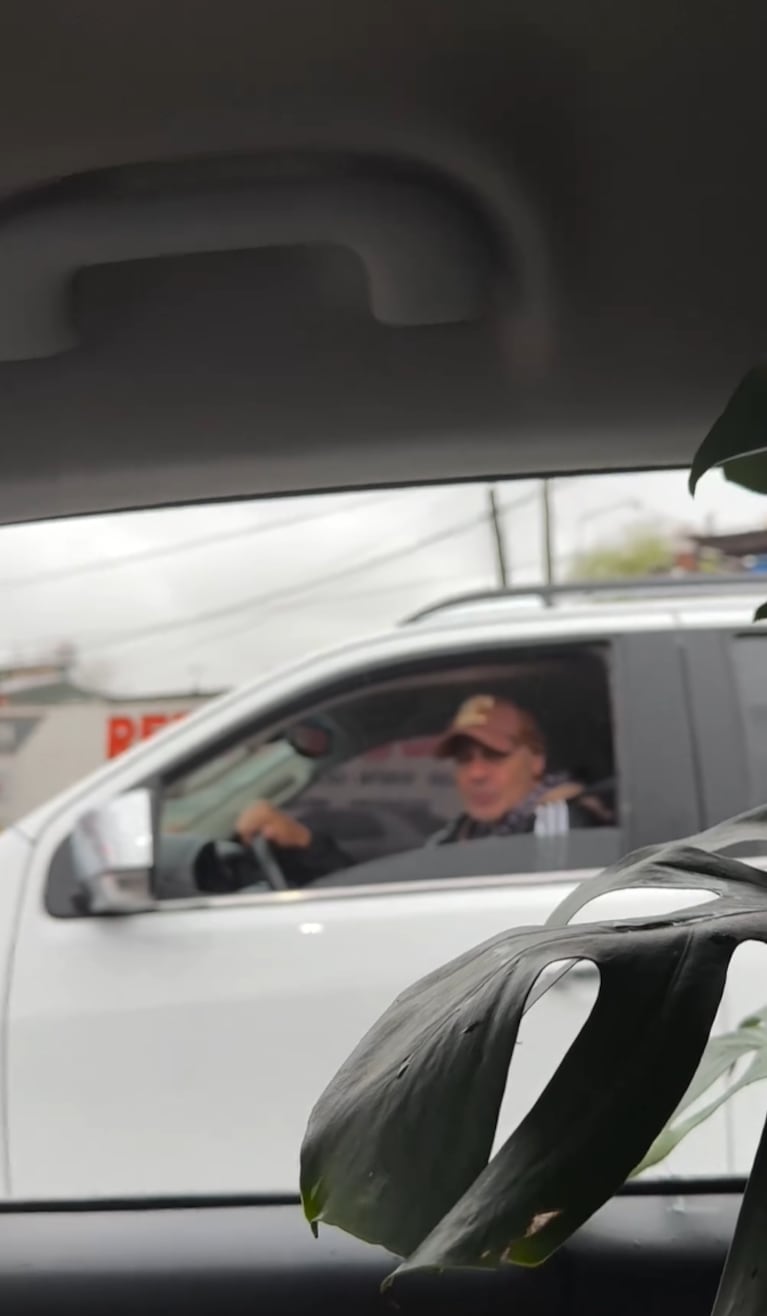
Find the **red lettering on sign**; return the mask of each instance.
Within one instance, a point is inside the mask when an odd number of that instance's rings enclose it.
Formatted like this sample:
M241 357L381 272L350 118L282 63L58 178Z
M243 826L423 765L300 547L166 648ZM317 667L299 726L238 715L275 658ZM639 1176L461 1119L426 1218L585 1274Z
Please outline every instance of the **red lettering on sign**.
M111 759L128 749L133 744L135 737L134 719L126 716L115 716L109 718L107 724L107 757Z
M147 714L142 717L140 723L140 735L141 739L145 739L149 738L162 727L166 726L170 718L165 714Z
M115 715L107 719L107 758L114 758L140 741L148 739L167 725L186 716L188 711L183 711L166 714L162 713L149 713L136 718L125 715Z

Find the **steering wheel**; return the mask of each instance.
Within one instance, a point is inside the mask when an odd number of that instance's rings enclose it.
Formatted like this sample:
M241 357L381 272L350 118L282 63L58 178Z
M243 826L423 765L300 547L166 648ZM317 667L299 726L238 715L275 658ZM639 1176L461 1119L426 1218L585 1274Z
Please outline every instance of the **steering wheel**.
M263 836L256 834L250 843L253 852L260 868L272 888L276 890L288 890L288 885L285 876L276 857L273 847Z

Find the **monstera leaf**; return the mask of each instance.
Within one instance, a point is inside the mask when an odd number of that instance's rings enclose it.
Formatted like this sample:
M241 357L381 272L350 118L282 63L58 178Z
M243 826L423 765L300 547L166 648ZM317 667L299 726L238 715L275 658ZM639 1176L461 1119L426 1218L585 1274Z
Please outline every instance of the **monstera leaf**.
M756 493L767 493L767 364L762 364L750 370L740 383L721 414L701 444L692 463L689 480L690 493L694 493L700 477L713 467L721 466L728 480ZM754 621L767 620L767 603L763 603L755 612Z
M750 371L740 383L723 411L699 447L692 464L689 484L693 494L700 477L714 466L722 466L727 479L757 493L767 493L767 364L761 364Z
M507 1262L536 1266L552 1253L627 1180L681 1104L697 1071L722 994L731 955L746 940L767 941L767 875L722 852L737 843L767 839L767 808L762 808L680 843L641 850L582 885L559 906L546 924L502 933L422 980L398 997L338 1072L311 1115L300 1158L303 1208L314 1229L322 1221L383 1246L404 1260L398 1269L494 1266ZM519 1025L526 1006L543 992L539 977L550 963L592 960L600 971L600 990L591 1015L537 1102L493 1159L489 1158ZM767 1279L760 1228L767 1213L767 1151L760 1147L715 1312L753 1316L767 1305ZM704 889L709 900L661 917L569 926L573 914L601 894L630 887Z

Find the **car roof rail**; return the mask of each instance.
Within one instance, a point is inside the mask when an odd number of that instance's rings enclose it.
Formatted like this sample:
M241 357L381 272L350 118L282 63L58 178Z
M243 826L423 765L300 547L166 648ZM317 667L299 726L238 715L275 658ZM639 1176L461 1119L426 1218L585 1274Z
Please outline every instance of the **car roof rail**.
M484 589L451 596L422 608L402 620L401 625L411 625L441 612L476 604L537 598L547 606L552 606L559 600L578 596L613 597L617 595L622 598L653 595L701 595L730 591L759 592L761 576L757 573L746 573L709 575L701 573L697 575L630 577L568 582L551 584L541 583L515 587ZM767 594L767 578L763 587Z

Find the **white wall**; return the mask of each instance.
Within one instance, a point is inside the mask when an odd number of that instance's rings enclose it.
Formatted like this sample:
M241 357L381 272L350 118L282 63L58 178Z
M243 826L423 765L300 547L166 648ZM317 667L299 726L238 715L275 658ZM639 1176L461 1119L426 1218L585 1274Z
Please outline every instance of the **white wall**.
M0 708L0 828L19 818L97 767L129 744L156 731L162 719L185 714L204 700L198 697L118 704L89 702L54 705L7 705Z

